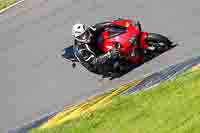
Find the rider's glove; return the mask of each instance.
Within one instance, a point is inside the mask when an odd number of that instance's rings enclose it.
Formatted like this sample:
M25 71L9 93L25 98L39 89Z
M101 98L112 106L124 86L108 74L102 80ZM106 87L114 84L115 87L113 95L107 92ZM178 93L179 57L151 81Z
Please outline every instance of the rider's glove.
M111 58L115 58L119 57L119 49L115 48L113 48L110 53L109 57Z
M115 48L114 48L109 52L107 52L107 53L103 55L98 57L97 64L104 64L107 60L112 59L117 59L115 58L119 57L119 50Z
M119 42L118 41L115 45L115 46L111 51L111 58L118 58L120 54L119 50L121 46Z

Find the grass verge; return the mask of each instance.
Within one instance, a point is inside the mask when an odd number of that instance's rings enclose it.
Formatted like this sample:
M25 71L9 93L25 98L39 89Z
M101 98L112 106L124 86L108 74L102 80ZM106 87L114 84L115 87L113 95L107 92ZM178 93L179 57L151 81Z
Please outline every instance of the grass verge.
M40 129L33 129L30 133L156 133L199 133L200 131L199 122L200 124L200 71L196 70L197 71L189 71L179 76L173 81L167 81L156 87L147 91L142 91L138 93L125 96L120 96L114 99L111 104L95 112L83 115L81 118L50 129L38 130Z
M0 10L1 10L15 3L17 1L15 0L0 0Z

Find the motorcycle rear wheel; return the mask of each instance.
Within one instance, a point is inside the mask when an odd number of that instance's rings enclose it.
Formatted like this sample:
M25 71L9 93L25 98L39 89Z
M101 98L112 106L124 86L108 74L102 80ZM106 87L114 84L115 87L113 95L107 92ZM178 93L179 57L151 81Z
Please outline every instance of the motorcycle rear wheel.
M172 44L172 40L171 42L166 36L160 34L154 33L149 33L146 39L146 40L150 47L154 47L155 49L155 51L160 52L162 52L170 48Z

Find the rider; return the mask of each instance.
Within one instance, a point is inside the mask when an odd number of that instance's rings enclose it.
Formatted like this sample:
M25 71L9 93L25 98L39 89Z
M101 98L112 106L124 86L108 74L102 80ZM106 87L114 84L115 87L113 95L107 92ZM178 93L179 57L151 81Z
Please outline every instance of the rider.
M117 58L118 54L118 50L117 49L113 49L112 51L105 54L101 55L97 57L95 53L94 54L95 45L91 45L94 44L95 44L96 38L98 34L106 28L112 25L111 22L102 22L104 23L99 23L93 26L87 26L83 24L77 24L73 25L72 30L72 34L74 38L74 41L75 55L80 62L83 63L88 66L90 70L94 68L91 66L97 66L103 64L109 60L110 59ZM117 61L116 64L114 65L117 65Z

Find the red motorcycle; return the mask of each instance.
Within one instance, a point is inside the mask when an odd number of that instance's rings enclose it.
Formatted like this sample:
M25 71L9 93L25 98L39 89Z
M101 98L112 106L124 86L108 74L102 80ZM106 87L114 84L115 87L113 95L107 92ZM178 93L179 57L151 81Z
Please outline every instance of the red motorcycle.
M112 48L116 48L119 50L119 54L120 66L125 66L125 67L137 64L142 64L144 61L146 57L154 55L156 53L160 53L172 47L172 42L166 37L162 35L154 33L143 32L141 28L141 24L137 20L136 22L129 19L119 19L112 22L112 26L106 29L98 35L96 42L98 44L94 44L97 46L98 52L99 53L104 54L114 49ZM69 47L64 49L64 53L62 56L67 59L73 62L72 66L75 67L75 62L79 62L74 53L73 45ZM90 71L87 66L87 64L81 63L80 61L80 63ZM104 68L108 68L108 67L113 68L111 65L111 67L106 64ZM96 71L91 71L98 74L103 74ZM104 73L108 73L105 69ZM112 70L112 72L116 72L116 70ZM110 73L110 71L112 69L108 69ZM118 72L121 70L117 70ZM112 65L114 64L109 64Z
M127 62L131 64L137 64L143 62L146 56L156 52L160 52L165 50L169 48L172 44L172 42L166 37L162 35L153 33L143 32L141 28L141 25L138 20L136 23L129 19L120 19L113 22L113 26L107 29L98 37L97 44L98 47L101 52L106 53L110 51L114 48L118 47L120 52L120 57L126 57L121 59L126 59ZM140 52L138 53L135 52Z

